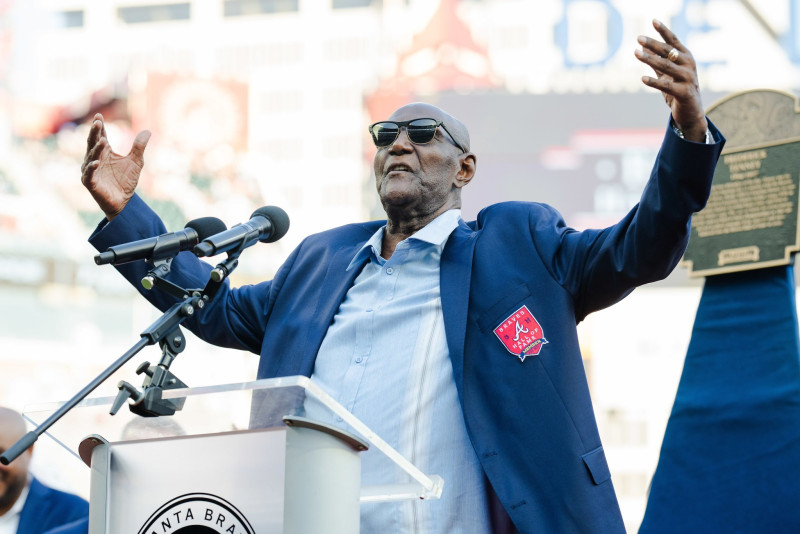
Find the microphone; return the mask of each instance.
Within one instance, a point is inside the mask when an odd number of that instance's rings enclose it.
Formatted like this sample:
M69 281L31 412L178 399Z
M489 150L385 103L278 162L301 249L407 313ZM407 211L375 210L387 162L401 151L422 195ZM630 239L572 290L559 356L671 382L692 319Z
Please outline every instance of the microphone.
M95 256L94 260L97 265L111 264L118 265L142 259L152 261L176 256L179 252L192 249L195 245L204 239L225 230L226 226L220 219L213 217L204 217L188 222L183 230L110 247L105 251Z
M269 243L276 241L285 235L289 227L289 218L284 210L275 206L265 206L255 211L248 222L236 225L216 235L204 239L192 249L198 257L212 256L235 249L243 250L259 241Z

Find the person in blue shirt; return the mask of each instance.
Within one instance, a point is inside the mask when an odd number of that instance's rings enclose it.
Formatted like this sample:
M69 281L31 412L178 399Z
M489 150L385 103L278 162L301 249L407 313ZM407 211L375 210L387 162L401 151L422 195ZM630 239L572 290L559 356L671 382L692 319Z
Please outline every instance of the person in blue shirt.
M424 502L380 503L362 506L362 532L561 532L624 533L624 527L594 417L575 327L588 314L617 302L637 286L666 277L678 262L688 240L691 215L704 207L724 137L704 116L693 55L664 24L653 21L661 40L640 36L636 57L656 73L642 78L643 84L661 91L671 111L669 127L640 201L620 222L608 228L578 232L568 227L553 207L523 199L487 206L473 222L460 218L461 192L475 177L477 162L466 125L445 111L426 103L410 103L368 129L376 146L373 169L386 220L347 225L305 238L269 282L233 288L226 283L206 307L184 323L202 338L217 345L252 351L260 356L258 378L307 375L424 472L439 474L446 480L441 499ZM107 140L102 116L97 115L90 129L81 180L107 217L89 239L98 250L166 232L163 223L135 192L150 132L139 133L128 156L114 153ZM182 287L204 287L212 267L186 251L175 258L169 280ZM370 484L385 481L386 465L365 460L363 481ZM142 261L117 267L137 288L148 267ZM139 290L162 311L175 302L168 294Z
M0 534L42 534L52 529L71 522L88 518L89 503L78 496L48 487L31 475L29 469L33 448L32 446L6 466L0 464ZM24 420L18 412L8 408L0 407L0 452L5 451L25 435L27 430Z

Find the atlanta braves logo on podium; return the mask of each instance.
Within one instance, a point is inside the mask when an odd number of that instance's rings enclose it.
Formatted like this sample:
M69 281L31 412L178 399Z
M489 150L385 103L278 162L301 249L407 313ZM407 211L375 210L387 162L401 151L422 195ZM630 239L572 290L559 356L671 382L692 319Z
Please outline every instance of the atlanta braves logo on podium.
M154 513L150 517L140 529L138 534L254 534L254 530L242 512L221 497L205 493L194 493L179 496L164 504Z

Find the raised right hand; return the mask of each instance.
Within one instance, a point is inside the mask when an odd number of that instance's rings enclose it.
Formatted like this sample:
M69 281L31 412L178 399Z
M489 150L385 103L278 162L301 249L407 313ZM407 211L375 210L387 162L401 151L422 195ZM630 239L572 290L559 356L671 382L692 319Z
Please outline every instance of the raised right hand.
M147 129L139 133L134 140L131 150L126 156L117 155L111 148L106 137L103 116L98 113L94 118L88 137L86 154L81 168L82 172L81 181L110 221L120 213L132 196L138 183L143 164L143 153L151 134Z

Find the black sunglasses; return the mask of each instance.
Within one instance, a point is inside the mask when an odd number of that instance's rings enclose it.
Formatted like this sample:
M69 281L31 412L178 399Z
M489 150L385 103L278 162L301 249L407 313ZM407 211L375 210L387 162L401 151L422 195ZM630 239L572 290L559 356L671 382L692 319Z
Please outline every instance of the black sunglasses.
M455 138L446 127L442 121L438 121L432 118L420 118L409 121L383 121L372 124L368 129L376 147L381 148L391 145L398 137L402 128L406 126L406 131L408 138L412 143L420 145L430 143L434 138L437 129L440 125L450 137L454 143L462 152L466 153L467 151Z

